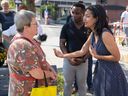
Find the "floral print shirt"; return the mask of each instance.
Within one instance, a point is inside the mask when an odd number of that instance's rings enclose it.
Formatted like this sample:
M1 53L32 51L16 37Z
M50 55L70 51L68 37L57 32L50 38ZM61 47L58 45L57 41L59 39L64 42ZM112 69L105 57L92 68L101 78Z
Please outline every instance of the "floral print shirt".
M45 56L41 54L44 54L40 52L41 48L39 47L41 46L36 43L34 44L36 45L35 47L33 43L32 45L30 41L29 43L29 41L22 38L16 40L14 40L10 46L8 50L7 59L8 64L9 68L10 77L9 86L9 90L8 94L10 94L7 96L30 96L30 91L31 93L32 87L36 86L35 85L35 80L29 73L30 70L37 67L42 67L40 68L45 69L47 70L48 68L47 69L47 64L43 64L43 62L41 66L41 62L44 61L42 62L46 61L45 58ZM43 80L38 80L40 85L44 84ZM38 47L38 48L36 47L37 45ZM44 62L46 63L48 62Z

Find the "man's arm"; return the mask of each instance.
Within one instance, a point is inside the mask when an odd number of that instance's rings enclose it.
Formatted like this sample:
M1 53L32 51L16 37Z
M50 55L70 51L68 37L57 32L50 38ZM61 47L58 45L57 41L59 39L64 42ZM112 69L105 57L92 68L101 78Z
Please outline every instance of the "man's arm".
M124 18L123 16L120 20L120 27L122 30L123 26L123 22Z
M66 39L60 39L60 45L59 43L61 51L65 54L66 53L68 53L66 46Z
M66 40L67 36L66 32L68 27L68 26L69 25L65 24L62 29L60 37L60 43L59 43L61 51L65 54L68 53L67 44L67 38ZM76 63L75 58L67 58L71 64L75 65Z
M60 39L59 43L61 51L64 53L68 53L67 46L66 48L67 41L66 37L67 39L67 32L68 24L65 24L62 28L60 35Z
M122 30L123 27L123 25L124 21L123 23L124 19L125 15L124 17L125 13L124 12L121 14L120 23L120 27Z

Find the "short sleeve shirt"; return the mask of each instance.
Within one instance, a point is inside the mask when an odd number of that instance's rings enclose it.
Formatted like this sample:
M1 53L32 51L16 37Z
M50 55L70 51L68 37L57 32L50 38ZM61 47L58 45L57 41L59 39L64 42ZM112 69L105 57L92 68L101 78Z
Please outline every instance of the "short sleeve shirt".
M2 29L3 31L8 29L8 28L14 24L14 18L15 12L14 11L10 11L9 13L0 12L0 22L2 25Z
M124 24L123 25L128 27L128 12L126 11L124 11L121 16L121 18L124 18L123 21Z
M67 44L66 46L68 51L71 52L73 52L81 49L82 46L86 41L88 37L87 27L86 29L84 26L84 24L79 30L75 25L74 23L71 19L71 22L65 24L62 28L60 36L60 39L65 39Z

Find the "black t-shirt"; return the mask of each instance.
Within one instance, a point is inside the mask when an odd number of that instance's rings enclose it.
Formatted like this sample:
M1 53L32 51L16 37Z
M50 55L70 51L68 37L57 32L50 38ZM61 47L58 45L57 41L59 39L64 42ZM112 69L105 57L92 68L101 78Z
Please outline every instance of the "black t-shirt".
M10 13L5 13L1 11L0 14L0 22L2 25L2 31L6 30L11 26L14 24L14 18L15 12L13 11L8 12Z
M73 52L81 49L82 46L86 41L89 35L87 31L87 28L84 27L84 25L79 29L77 29L73 21L71 19L71 22L65 24L62 28L60 36L60 39L66 39L66 44L68 45L66 45L68 52Z

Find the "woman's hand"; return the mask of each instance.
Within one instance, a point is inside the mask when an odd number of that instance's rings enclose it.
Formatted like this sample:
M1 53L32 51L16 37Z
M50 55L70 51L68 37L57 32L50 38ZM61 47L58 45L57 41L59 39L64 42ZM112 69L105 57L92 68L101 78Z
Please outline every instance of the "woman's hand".
M45 69L44 73L45 71L46 78L51 78L52 80L56 80L57 79L57 75L55 74L51 71L46 71Z
M31 76L37 79L43 79L44 77L44 73L42 72L45 72L46 76L46 78L50 78L54 80L58 79L57 78L57 76L53 71L49 70L51 71L45 71L47 70L43 71L42 69L38 67L39 68L35 68L28 72L32 75Z
M92 47L94 46L90 46L89 49L90 53L93 57L97 59L97 53L95 48Z
M41 68L37 67L38 68L34 68L31 70L29 72L33 78L39 79L43 79L44 77L43 70Z
M56 49L53 49L54 53L57 57L64 58L64 54L60 51Z
M51 77L53 80L57 80L57 74L51 66L52 70L51 68Z

